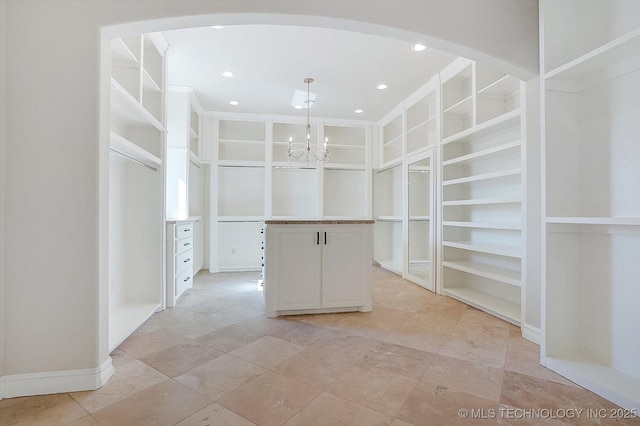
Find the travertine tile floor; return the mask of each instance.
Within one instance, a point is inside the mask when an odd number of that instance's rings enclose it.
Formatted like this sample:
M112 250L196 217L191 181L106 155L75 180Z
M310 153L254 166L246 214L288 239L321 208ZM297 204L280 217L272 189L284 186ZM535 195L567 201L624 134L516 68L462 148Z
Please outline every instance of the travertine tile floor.
M374 310L369 313L327 314L266 319L256 273L197 274L194 287L180 299L179 306L154 315L112 354L116 373L104 387L96 391L0 400L0 425L176 425L399 425L542 424L640 424L639 419L616 422L610 418L614 405L538 365L539 347L521 338L519 328L449 298L438 296L379 268L374 268Z

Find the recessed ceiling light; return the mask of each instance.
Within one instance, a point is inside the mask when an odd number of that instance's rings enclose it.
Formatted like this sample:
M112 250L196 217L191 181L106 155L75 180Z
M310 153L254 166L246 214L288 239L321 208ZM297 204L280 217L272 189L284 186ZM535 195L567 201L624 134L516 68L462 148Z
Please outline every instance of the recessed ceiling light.
M233 77L234 73L228 70L226 70L222 72L221 75L225 77Z
M299 110L300 109L304 108L300 105L295 105L294 108Z
M382 90L387 89L388 86L386 84L382 83L381 83L376 86L377 89Z
M213 25L215 26L211 26L210 28L220 30L224 28L224 26L220 25Z
M411 49L416 52L420 52L425 50L427 47L427 46L420 43L416 43L412 45Z
M237 101L230 101L229 104L235 106L239 105L239 102Z
M363 113L363 110L361 109L357 109L353 111L355 112L353 113L359 114Z

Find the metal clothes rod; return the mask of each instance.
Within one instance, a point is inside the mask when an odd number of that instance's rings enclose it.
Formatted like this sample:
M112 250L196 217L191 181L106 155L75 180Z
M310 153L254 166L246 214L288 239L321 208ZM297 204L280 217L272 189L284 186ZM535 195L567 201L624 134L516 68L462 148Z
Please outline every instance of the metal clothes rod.
M197 164L191 160L190 159L190 163L199 169L201 168L200 165Z
M130 156L113 149L110 149L110 152L118 155L132 162L150 169L157 172L157 168L154 167L144 163Z

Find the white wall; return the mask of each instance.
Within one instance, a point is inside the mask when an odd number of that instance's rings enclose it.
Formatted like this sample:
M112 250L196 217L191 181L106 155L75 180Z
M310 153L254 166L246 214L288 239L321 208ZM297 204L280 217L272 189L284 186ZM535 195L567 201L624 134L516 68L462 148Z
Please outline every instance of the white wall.
M111 1L36 0L1 2L7 13L2 22L6 60L0 72L7 89L0 100L6 121L0 149L6 159L4 166L2 214L6 225L2 239L7 247L0 290L2 297L2 375L94 368L107 359L107 315L105 309L108 296L107 240L108 220L108 130L106 126L108 97L99 98L99 92L108 93L108 80L100 76L100 27L139 21L149 22L119 28L109 33L112 37L125 31L142 32L188 26L234 23L288 23L327 26L370 32L411 40L421 39L432 46L499 66L506 71L525 79L538 74L537 2L501 0L470 2L428 1L377 1L364 8L361 1L191 1L139 1L123 3ZM157 19L183 16L161 22Z

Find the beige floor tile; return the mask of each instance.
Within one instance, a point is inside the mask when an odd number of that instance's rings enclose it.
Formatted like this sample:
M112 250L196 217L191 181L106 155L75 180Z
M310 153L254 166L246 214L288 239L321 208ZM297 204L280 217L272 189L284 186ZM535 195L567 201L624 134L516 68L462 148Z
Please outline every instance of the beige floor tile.
M327 391L343 398L391 416L395 415L418 382L417 380L364 363L354 366L329 387Z
M287 426L305 426L348 425L377 426L388 425L392 421L391 417L349 401L345 400L334 395L323 392L286 423Z
M90 415L87 415L77 420L70 423L66 424L66 426L100 426L100 424L95 418Z
M304 322L307 316L301 316L302 318L296 323L294 327L285 328L275 331L270 335L304 346L309 346L325 340L349 336L348 332L337 328L312 324Z
M87 416L87 412L75 401L67 394L56 394L52 395L47 395L6 399L0 400L0 426L18 425L49 426L65 425L81 419Z
M305 349L305 347L280 339L270 336L265 336L257 340L231 352L230 354L264 368L269 369L274 367L292 356Z
M540 425L545 426L565 426L569 424L558 419L548 418L541 418L542 416L533 419L533 415L513 407L502 404L500 404L496 417L498 426L536 426Z
M439 352L447 339L449 335L447 334L432 330L427 327L424 329L417 329L410 325L406 327L402 325L392 333L388 333L384 336L380 336L380 340L387 342L428 352L437 353Z
M236 413L258 424L267 426L272 425L280 425L284 423L321 392L321 388L308 385L272 372L268 371L222 397L217 402Z
M209 319L216 322L229 324L235 324L254 317L263 316L264 314L258 310L253 309L242 306L235 306L220 311L209 314L207 317Z
M439 353L440 354L481 364L497 368L503 368L505 364L507 348L506 340L504 343L496 343L484 340L480 337L466 338L461 338L451 335L444 343Z
M230 355L224 355L197 367L193 368L184 374L176 377L175 380L200 393L215 401L227 393L263 373L265 370L255 365Z
M219 318L211 318L210 316L198 314L182 308L171 308L154 315L151 320L156 324L174 333L179 334L185 337L193 339L223 328L231 324Z
M112 364L114 368L136 360L136 359L125 352L119 349L115 349L110 355L112 359Z
M209 405L212 401L171 379L168 379L161 383L94 413L94 417L104 426L153 425L153 426L172 425L188 417Z
M411 423L395 418L391 423L390 426L416 426Z
M503 369L499 368L495 368L480 364L441 355L437 355L422 378L422 381L431 385L441 386L449 389L463 392L490 400L499 401L502 387Z
M223 355L225 353L196 342L192 341L176 345L151 354L141 358L143 362L163 373L170 377L174 377L202 364Z
M225 352L230 352L252 342L264 336L264 334L247 328L236 325L232 325L195 339L200 343Z
M380 342L369 351L362 361L385 370L400 374L410 378L420 379L436 355L430 352L423 351L409 347Z
M432 383L427 384L423 381L415 387L398 413L397 418L416 425L459 425L480 424L495 425L495 418L482 418L483 416L490 417L491 410L496 413L499 403ZM476 418L471 418L472 412L484 414Z
M94 391L75 392L70 394L76 401L90 413L94 413L101 409L128 397L138 392L153 386L167 379L167 376L138 360L137 360L115 368L113 377L101 388Z
M175 426L253 426L255 424L233 412L216 403L213 403L179 423Z
M157 330L142 334L135 333L123 342L118 349L138 359L150 354L178 344L186 343L191 340L179 334L174 333L164 328L155 329Z
M415 333L427 333L434 332L442 334L449 334L454 330L460 319L458 315L447 315L447 313L440 315L436 313L427 311L426 310L414 314L404 323L397 329L402 332ZM442 309L438 306L434 306L435 310L450 311L449 308Z

